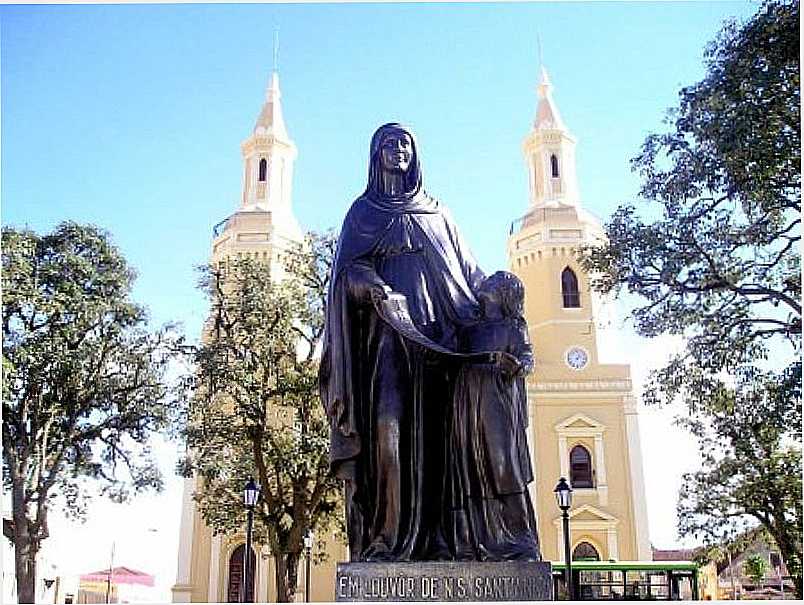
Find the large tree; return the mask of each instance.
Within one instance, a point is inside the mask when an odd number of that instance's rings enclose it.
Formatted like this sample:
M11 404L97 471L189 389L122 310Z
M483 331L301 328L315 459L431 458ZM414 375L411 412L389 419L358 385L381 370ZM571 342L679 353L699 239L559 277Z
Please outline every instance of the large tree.
M640 335L683 334L687 348L650 377L644 394L648 404L685 400L687 423L701 438L704 468L689 477L679 504L681 533L697 533L708 523L723 527L739 517L755 517L776 538L791 570L795 570L800 595L801 543L800 446L800 390L777 387L800 379L801 319L800 218L801 214L799 8L798 1L766 1L746 23L729 22L705 51L706 75L701 81L680 91L678 107L668 116L666 132L648 136L632 165L642 178L641 196L645 204L620 206L606 226L607 244L583 252L584 266L597 275L592 285L604 293L629 291L637 302L632 317ZM797 548L781 535L799 536ZM774 500L758 495L767 490ZM696 522L687 519L694 510Z
M278 601L294 601L304 536L312 529L320 536L337 527L341 512L338 483L329 473L328 459L329 433L318 393L318 345L323 329L323 311L335 241L331 235L308 237L307 246L285 255L286 265L284 279L276 279L269 265L251 259L235 260L227 265L203 267L200 285L210 300L211 312L200 344L190 350L194 370L183 386L188 389L189 411L185 430L188 452L185 471L199 477L195 499L205 520L216 533L237 534L244 524L242 490L248 476L256 477L263 490L255 512L255 538L268 546L276 562L275 582Z
M88 478L101 481L102 491L117 501L124 501L132 491L162 487L160 472L148 453L147 442L152 433L167 427L170 419L162 378L170 358L171 333L167 329L152 333L146 330L146 311L130 299L134 273L104 232L95 227L64 222L48 235L41 236L29 230L2 229L3 390L3 486L11 492L18 601L35 602L36 556L48 534L48 514L53 505L61 502L67 515L83 515Z
M708 544L728 543L733 536L748 528L761 526L782 552L800 598L801 594L802 558L801 395L801 366L799 361L781 374L759 371L752 367L743 367L736 375L736 387L726 386L717 378L700 379L698 383L705 391L700 398L705 404L679 418L678 422L697 436L701 445L702 469L683 475L678 505L679 530L681 534L701 538ZM741 535L756 535L755 531Z

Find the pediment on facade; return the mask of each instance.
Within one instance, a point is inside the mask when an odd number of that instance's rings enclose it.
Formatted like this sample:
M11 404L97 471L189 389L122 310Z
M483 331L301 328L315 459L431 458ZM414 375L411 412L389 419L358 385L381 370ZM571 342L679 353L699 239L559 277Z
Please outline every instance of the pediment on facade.
M589 504L585 504L573 510L569 514L571 521L617 521L617 518Z
M609 529L613 529L619 524L619 519L589 504L585 504L569 512L569 516L573 527L580 530ZM553 521L554 525L558 527L562 522L561 517L556 517Z
M555 425L556 430L559 432L565 432L569 430L575 430L580 429L587 430L592 429L602 431L606 428L604 425L584 414L578 413Z

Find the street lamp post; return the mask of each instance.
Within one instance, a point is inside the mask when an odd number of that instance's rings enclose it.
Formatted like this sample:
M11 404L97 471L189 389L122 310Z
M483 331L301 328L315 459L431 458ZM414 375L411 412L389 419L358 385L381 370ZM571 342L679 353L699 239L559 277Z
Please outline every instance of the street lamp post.
M569 523L569 516L568 512L571 506L572 500L572 489L566 481L564 477L561 477L554 491L558 505L562 512L562 516L566 573L567 600L572 600L574 596L571 562Z
M246 542L243 558L243 576L241 594L241 602L251 602L248 596L247 589L253 584L250 575L254 571L250 569L250 559L254 509L260 494L260 485L256 483L251 477L244 488L244 501L247 511L247 519Z
M310 602L311 574L311 554L314 540L312 531L308 529L304 537L304 545L306 553L305 591L305 602Z

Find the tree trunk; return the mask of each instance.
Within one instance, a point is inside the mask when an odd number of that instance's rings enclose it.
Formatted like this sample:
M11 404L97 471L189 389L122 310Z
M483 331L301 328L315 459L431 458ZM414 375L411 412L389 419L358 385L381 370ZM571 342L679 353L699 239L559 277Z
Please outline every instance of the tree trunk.
M789 535L793 532L783 531L772 531L776 528L770 527L768 529L776 542L783 560L787 568L794 585L795 594L797 599L802 600L802 563L801 546L793 536Z
M275 575L277 598L277 602L294 602L298 578L299 553L283 553L275 557L276 569Z
M288 580L288 586L289 600L291 601L295 600L296 592L298 584L298 573L299 557L298 553L289 553L287 556L287 561L286 565Z
M730 551L729 552L729 547L727 544L726 550L728 561L730 577L731 586L732 590L732 599L737 600L737 593L735 580L734 573L733 563Z
M289 602L286 567L287 563L284 555L278 554L275 558L275 580L277 597L277 602Z
M17 598L19 603L35 603L36 571L36 553L30 540L25 540L20 543L16 542L19 533L15 531L15 570L16 576Z
M36 575L36 560L39 543L38 536L32 536L29 529L23 481L18 477L12 477L12 515L14 527L14 544L17 599L19 603L35 603Z

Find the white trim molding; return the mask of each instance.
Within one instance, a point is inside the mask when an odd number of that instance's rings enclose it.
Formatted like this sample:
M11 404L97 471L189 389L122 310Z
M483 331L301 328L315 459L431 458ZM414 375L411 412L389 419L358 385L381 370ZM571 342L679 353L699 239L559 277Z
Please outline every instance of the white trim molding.
M590 380L581 382L575 381L537 382L533 381L528 384L528 389L529 393L558 392L570 392L571 396L577 397L577 393L571 393L575 391L614 392L630 392L632 387L631 380Z
M578 542L583 540L582 536L591 531L603 531L606 536L606 546L608 551L605 558L619 560L619 543L617 527L620 521L611 515L589 504L585 504L569 512L570 522L570 543L573 544L572 535L573 531L580 533ZM553 523L556 528L561 561L565 561L562 547L563 541L562 517L554 518ZM592 519L573 520L574 518L585 513L598 518Z
M652 556L648 532L648 520L646 502L646 494L642 462L641 443L638 422L638 412L635 397L626 397L624 401L624 408L626 437L628 445L628 457L632 482L632 487L631 491L635 538L637 556L639 560L650 560Z
M193 534L195 519L195 504L193 500L193 494L195 482L195 478L189 477L183 481L182 508L180 525L179 548L176 581L172 589L172 602L191 602L192 596L191 571L191 559L193 544Z
M539 511L537 493L537 488L539 481L540 466L537 454L536 441L537 437L535 432L537 425L536 410L535 406L530 405L530 401L527 407L528 423L526 434L528 449L531 460L531 467L533 475L533 480L528 486L529 493L533 507L536 524L536 528L540 527L539 522Z
M221 561L221 536L216 534L212 538L211 547L209 577L208 598L210 602L216 602L227 600L221 597L219 593L221 567L224 566L225 570L224 576L228 585L228 565L231 548L227 548L227 554L225 563Z

